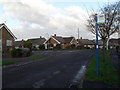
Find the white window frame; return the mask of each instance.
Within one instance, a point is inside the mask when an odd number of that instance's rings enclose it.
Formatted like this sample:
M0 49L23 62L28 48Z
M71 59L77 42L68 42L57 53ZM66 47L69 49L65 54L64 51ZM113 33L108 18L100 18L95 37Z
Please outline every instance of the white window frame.
M6 46L14 46L12 44L12 40L6 40Z

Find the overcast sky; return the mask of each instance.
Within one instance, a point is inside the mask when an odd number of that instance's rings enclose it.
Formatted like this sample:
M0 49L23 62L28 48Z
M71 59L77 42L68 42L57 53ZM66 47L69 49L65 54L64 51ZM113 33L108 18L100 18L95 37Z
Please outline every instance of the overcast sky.
M112 3L116 1L116 0L93 0L0 0L0 23L6 22L6 24L8 27L14 34L18 39L17 40L32 38L37 38L41 36L47 38L51 36L52 35L56 34L59 36L73 36L77 38L78 34L77 32L79 27L80 33L80 37L82 37L86 39L95 39L95 37L92 33L87 30L86 26L87 22L86 21L88 18L88 14L92 13L94 9L94 12L98 12L98 10L101 6L102 7L109 3L107 2ZM117 38L117 34L116 34L112 36Z

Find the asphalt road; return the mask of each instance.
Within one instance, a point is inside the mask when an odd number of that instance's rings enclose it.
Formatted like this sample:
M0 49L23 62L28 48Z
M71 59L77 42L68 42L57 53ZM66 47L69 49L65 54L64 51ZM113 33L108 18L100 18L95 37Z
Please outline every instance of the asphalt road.
M71 50L67 51L57 51L55 54L54 51L49 52L45 52L48 54L49 53L54 53L53 55L43 59L37 60L31 63L18 65L19 66L14 66L3 68L3 88L69 88L69 86L73 83L76 78L77 80L76 75L79 79L79 71L81 70L82 66L86 65L91 59L94 54L94 51L92 50L73 50L69 51ZM37 54L37 56L42 52L34 52L33 56Z

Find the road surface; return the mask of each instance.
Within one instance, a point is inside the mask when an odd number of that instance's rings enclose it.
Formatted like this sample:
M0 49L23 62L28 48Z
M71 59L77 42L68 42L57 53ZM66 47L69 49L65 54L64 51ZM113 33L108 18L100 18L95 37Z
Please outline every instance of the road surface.
M94 50L68 50L64 51L56 51L57 52L53 55L43 59L33 61L32 63L17 65L9 67L3 68L3 88L69 88L69 86L78 78L79 80L79 73L83 65L84 67L91 59L94 54ZM45 53L50 53L55 52L53 51L51 52L47 52ZM35 53L38 55L39 55L39 52ZM77 78L76 77L77 75Z

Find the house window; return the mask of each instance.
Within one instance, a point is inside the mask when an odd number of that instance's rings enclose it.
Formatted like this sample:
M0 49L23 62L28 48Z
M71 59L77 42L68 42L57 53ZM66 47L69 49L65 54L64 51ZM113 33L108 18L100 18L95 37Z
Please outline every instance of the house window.
M84 47L87 47L87 45L84 45Z
M37 48L39 48L39 45L34 46Z
M6 40L6 46L12 46L12 40Z
M56 47L56 44L54 44L54 47Z
M89 45L87 46L90 48L93 46Z

